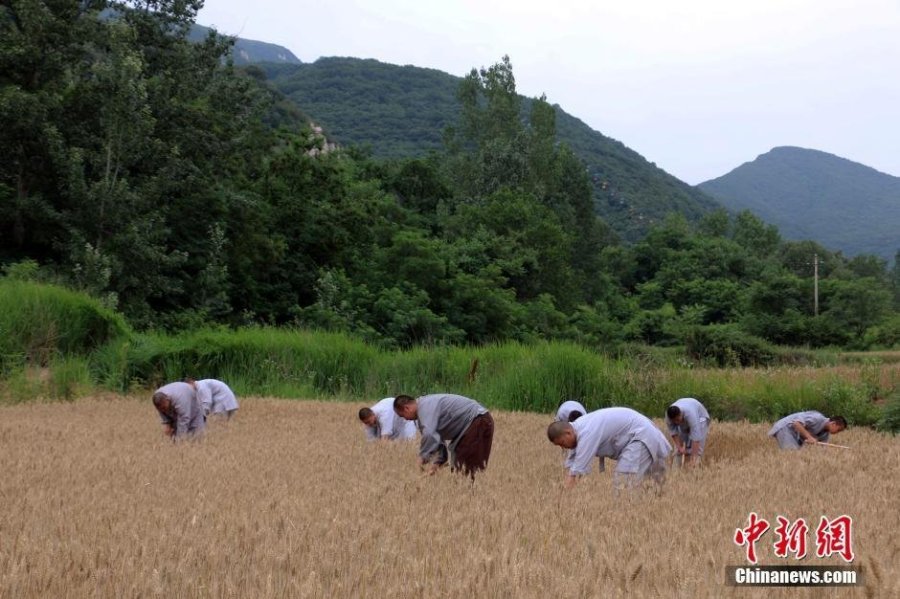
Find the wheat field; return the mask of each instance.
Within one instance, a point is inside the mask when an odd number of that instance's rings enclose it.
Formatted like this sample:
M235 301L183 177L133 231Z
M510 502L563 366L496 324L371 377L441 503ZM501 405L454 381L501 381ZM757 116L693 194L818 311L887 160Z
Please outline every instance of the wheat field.
M610 472L594 473L569 492L562 491L562 454L544 436L549 415L497 412L493 454L487 471L473 483L445 471L423 480L415 465L416 443L367 444L355 415L361 404L245 398L233 422L211 422L205 440L175 445L163 438L150 399L109 396L64 403L0 407L0 597L511 597L900 597L900 439L854 428L833 439L854 449L808 448L800 452L780 453L762 425L713 422L704 469L692 472L672 471L661 495L645 492L615 497ZM726 565L746 565L744 550L733 543L734 529L745 526L752 510L774 523L777 516L806 519L814 530L820 516L852 515L855 564L865 568L865 586L848 589L735 588L724 586ZM799 563L774 557L771 531L757 546L761 564ZM812 530L807 565L843 564L839 557L816 559Z

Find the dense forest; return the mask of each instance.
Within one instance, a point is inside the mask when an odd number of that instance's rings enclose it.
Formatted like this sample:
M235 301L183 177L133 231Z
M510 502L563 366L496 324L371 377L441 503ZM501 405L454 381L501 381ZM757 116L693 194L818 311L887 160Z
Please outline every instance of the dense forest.
M267 324L343 331L389 348L511 340L566 339L597 348L632 341L656 345L685 345L692 355L728 363L757 363L778 345L857 348L894 347L900 338L900 266L873 256L845 257L810 241L787 241L752 213L710 212L695 223L675 211L637 243L625 244L595 212L592 172L559 135L558 111L542 97L522 103L508 58L470 73L458 83L456 124L440 132L442 145L425 158L381 158L355 146L327 152L326 139L309 128L309 117L289 102L258 67L237 68L229 58L233 41L211 33L198 43L187 39L201 1L135 0L122 2L13 0L0 6L0 262L7 278L50 281L88 292L124 314L139 329L185 330L205 326ZM108 8L116 9L117 18L98 18ZM813 257L818 256L818 281L813 278ZM301 106L316 121L314 107Z
M827 247L841 250L850 256L867 253L891 260L900 245L900 179L855 162L820 151L793 147L778 147L718 178L702 183L699 187L721 201L730 210L750 210L768 222L777 225L784 238L795 239L814 238Z
M371 59L331 57L320 59L311 64L293 65L273 64L261 65L274 86L315 117L333 140L341 144L365 147L377 158L409 158L424 155L429 151L444 151L444 130L457 124L461 108L456 94L462 79L435 69L387 64ZM633 242L643 238L652 226L661 223L669 212L677 211L693 223L720 206L712 197L668 174L622 143L597 132L555 104L557 139L569 146L588 171L596 211L624 241ZM520 97L520 119L527 123L532 99Z

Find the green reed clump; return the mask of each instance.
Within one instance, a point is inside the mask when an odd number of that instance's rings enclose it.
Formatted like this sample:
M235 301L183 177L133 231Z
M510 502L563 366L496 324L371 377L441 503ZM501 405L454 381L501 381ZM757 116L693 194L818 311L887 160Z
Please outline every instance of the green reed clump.
M51 285L5 279L0 279L0 372L26 365L46 367L58 355L86 355L114 339L127 336L130 332L124 319L87 295Z
M792 412L809 409L846 416L853 424L874 424L882 416L876 404L896 391L900 377L900 364L865 360L861 366L783 366L763 368L700 369L674 351L628 346L609 356L574 343L557 341L529 343L508 342L479 346L439 346L389 352L346 334L287 328L204 329L176 334L133 334L122 318L83 294L48 285L0 279L0 389L6 402L35 398L70 399L97 386L119 392L142 391L184 377L225 379L239 394L299 398L329 398L367 402L402 393L417 395L449 391L473 397L490 408L553 413L561 400L579 399L589 410L616 405L632 407L652 417L661 417L669 403L688 395L704 401L714 418L770 421Z
M127 350L127 366L122 368L119 383L125 387L135 380L148 387L190 376L197 378L217 378L230 381L239 392L278 396L319 395L332 396L361 394L365 388L371 367L379 351L375 348L342 334L291 329L260 328L235 330L217 329L195 331L177 335L139 335Z
M0 381L0 404L11 404L35 401L70 401L94 391L95 387L88 360L82 357L70 356L68 357L55 357L45 366L20 365L9 370L4 378Z

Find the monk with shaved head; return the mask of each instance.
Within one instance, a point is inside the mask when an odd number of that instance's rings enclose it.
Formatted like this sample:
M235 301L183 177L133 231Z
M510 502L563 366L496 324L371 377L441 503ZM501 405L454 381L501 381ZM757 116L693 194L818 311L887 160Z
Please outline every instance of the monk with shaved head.
M574 487L580 477L590 472L592 459L595 455L601 458L600 464L601 472L605 467L604 457L618 460L613 481L616 489L638 486L647 475L660 484L664 481L667 466L666 461L672 449L666 438L648 418L629 408L615 407L598 410L582 416L573 422L557 421L550 424L547 430L548 438L553 444L570 450L566 463L567 474L564 483L566 488Z
M418 420L421 434L419 466L429 474L433 474L446 460L446 454L441 449L444 443L452 458L452 470L467 474L474 479L474 474L486 468L491 450L494 427L493 418L487 409L472 399L459 395L444 393L421 396L417 398L406 395L396 395L393 406L396 416L408 420Z
M164 434L176 440L186 437L201 434L205 428L205 416L201 405L197 397L195 389L187 383L181 382L174 382L160 388L153 394L152 399L153 404L160 416L164 429Z

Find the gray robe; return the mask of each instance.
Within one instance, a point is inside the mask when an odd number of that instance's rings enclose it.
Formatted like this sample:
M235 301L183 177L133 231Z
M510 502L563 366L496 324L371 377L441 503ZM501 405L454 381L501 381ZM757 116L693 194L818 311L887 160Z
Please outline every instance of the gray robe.
M418 422L422 434L419 455L422 459L427 459L439 450L443 441L449 441L451 452L476 416L489 412L488 410L475 401L460 395L448 394L432 394L419 397L417 401Z
M672 423L669 418L665 416L665 421L671 436L680 436L688 447L693 441L705 443L708 434L710 418L708 412L701 402L693 398L682 398L671 404L680 408L683 418L682 423L677 425Z
M156 393L164 393L171 401L172 408L168 413L160 412L161 422L173 428L175 439L182 437L201 433L205 428L205 417L201 406L194 389L191 385L181 382L174 382L157 389Z
M221 381L214 379L196 380L197 396L205 413L227 413L238 409L238 404L235 395L228 385Z
M805 440L791 425L796 422L800 422L805 429L819 441L828 442L830 434L825 427L829 419L819 412L815 411L806 411L792 414L783 418L775 423L768 433L769 436L775 437L782 449L798 449L804 444Z
M591 469L591 461L594 456L619 460L624 457L617 465L616 472L643 474L652 466L664 466L666 461L672 450L672 446L660 430L646 417L632 409L621 407L614 407L597 410L586 415L571 423L576 432L577 446L571 451L565 465L572 475L587 475ZM642 444L650 455L649 464L633 464L631 458L635 452L634 444Z

